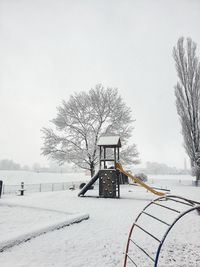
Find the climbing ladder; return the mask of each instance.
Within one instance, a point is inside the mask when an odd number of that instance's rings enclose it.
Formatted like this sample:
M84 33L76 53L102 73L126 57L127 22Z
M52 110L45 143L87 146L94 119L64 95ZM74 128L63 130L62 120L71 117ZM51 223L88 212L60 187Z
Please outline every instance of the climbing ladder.
M132 226L129 233L126 249L124 263L124 267L132 266L141 267L141 263L137 263L137 259L136 254L133 253L133 249L137 249L141 253L143 254L143 260L144 266L158 266L158 262L161 249L166 238L170 231L176 223L179 220L185 215L195 210L200 211L200 203L195 201L174 195L166 195L168 196L163 196L156 199L151 202L140 212ZM139 243L140 239L135 237L137 237L136 233L138 230L143 233L143 234L147 240L149 238L154 240L152 242L156 243L155 246L152 246L154 249L153 253L147 250L151 248L147 248ZM148 224L150 230L145 227L141 222L147 222L149 217L152 221ZM152 233L151 229L156 223L155 233ZM158 231L160 235L158 238ZM157 208L156 214L154 213ZM167 211L168 215L165 215ZM139 238L141 236L140 232Z

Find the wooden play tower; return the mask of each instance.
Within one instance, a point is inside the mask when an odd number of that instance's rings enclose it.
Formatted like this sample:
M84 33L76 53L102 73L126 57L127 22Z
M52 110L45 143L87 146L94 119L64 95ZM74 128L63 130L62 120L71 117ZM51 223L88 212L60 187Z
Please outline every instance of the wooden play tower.
M121 147L121 141L119 136L104 136L100 137L97 145L99 146L99 175L98 173L99 179L99 197L110 198L119 198L120 196L120 182L119 171L115 169L116 164L119 160L119 151Z
M122 168L119 162L120 158L121 141L119 136L103 136L99 138L97 145L99 148L99 170L91 179L81 190L77 196L84 196L87 191L91 189L94 183L99 179L99 197L104 198L120 198L120 184L128 183L128 175Z

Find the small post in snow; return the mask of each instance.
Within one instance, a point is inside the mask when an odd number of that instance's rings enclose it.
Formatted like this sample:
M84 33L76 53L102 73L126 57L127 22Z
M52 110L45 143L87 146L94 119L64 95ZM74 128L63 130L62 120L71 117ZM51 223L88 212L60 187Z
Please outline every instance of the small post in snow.
M24 194L25 189L24 188L24 182L21 182L21 188L19 189L20 195L21 196L25 195Z

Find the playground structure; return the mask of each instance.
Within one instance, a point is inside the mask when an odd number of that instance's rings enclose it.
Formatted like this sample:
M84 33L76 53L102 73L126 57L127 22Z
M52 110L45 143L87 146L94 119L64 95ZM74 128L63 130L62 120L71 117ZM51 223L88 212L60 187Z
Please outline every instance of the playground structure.
M126 247L125 257L124 262L124 267L132 266L136 266L142 267L142 265L137 263L137 259L138 251L137 254L133 254L133 249L136 249L142 253L142 257L144 266L151 266L158 267L159 256L163 245L169 233L177 222L184 216L189 213L195 210L199 213L200 209L200 203L195 201L178 196L174 195L169 195L160 197L152 201L140 212L132 226L130 230ZM156 249L153 253L149 251L135 240L137 230L141 232L148 237L152 239L156 242ZM160 225L164 226L161 238L155 234L148 230L144 226L140 224L141 217L145 217L145 222L149 223L148 218L160 224L157 229L160 229ZM160 211L164 209L164 219L160 217L162 212L156 212L156 216L153 211L156 207L160 208ZM171 212L171 218L173 218L170 223L165 219L169 219L165 212ZM148 246L148 250L152 249ZM179 206L177 210L177 205ZM151 222L151 227L153 225Z
M138 178L128 172L124 170L120 162L120 155L121 141L119 136L104 136L100 137L97 145L99 146L99 170L91 179L82 189L77 196L83 196L99 178L99 197L110 198L120 198L120 184L128 183L128 177L135 183L143 187L154 194L160 196L164 196L165 193L157 191L155 188L151 187L142 181Z
M118 160L119 162L119 150L121 146L121 142L119 137L117 136L107 136L105 137L101 137L98 142L99 150L99 170L83 188L78 195L79 196L83 196L98 179L99 179L99 197L112 198L119 198L120 196L120 179L122 184L123 183L125 182L119 172L115 167Z

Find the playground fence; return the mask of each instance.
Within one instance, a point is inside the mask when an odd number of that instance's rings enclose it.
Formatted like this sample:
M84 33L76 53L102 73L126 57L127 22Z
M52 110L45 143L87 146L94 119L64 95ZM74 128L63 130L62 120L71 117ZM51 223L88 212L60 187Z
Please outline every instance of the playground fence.
M24 182L24 189L26 193L42 192L57 191L68 190L72 188L74 189L79 188L80 183L84 181L77 181L75 182L71 182L53 183L49 183L31 184L25 184ZM2 190L2 194L18 194L21 188L21 184L15 185L5 185L3 184Z

